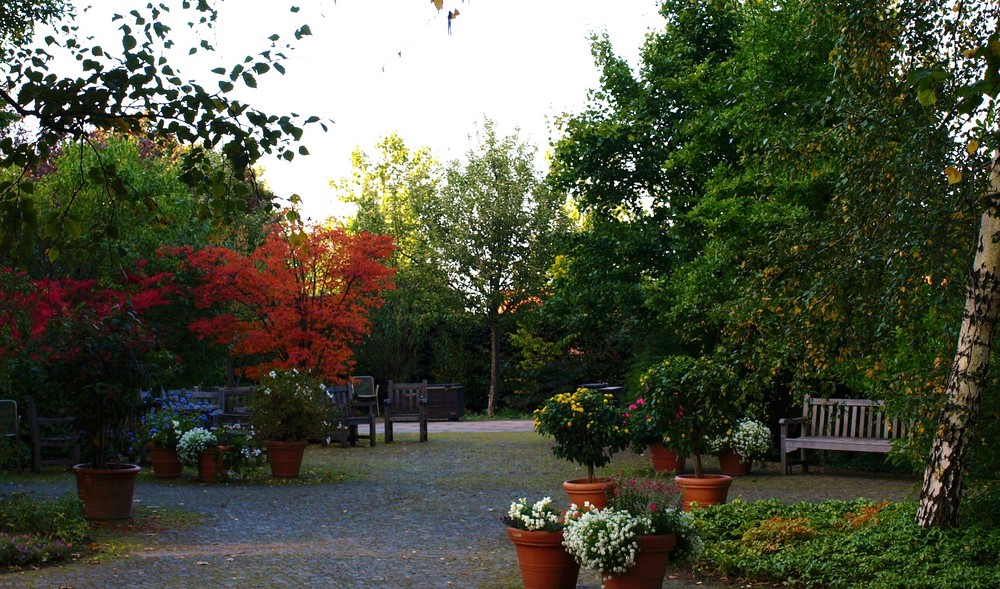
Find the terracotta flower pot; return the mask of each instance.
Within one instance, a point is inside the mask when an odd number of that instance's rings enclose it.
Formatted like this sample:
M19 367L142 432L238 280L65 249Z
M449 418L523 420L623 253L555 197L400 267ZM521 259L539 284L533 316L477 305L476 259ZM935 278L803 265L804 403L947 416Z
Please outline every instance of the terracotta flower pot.
M648 451L653 468L655 472L668 472L674 474L679 474L683 473L686 460L686 456L664 446L660 443L653 443L648 446Z
M219 446L214 448L210 448L200 454L198 458L198 468L199 480L203 482L220 482L225 481L228 477L228 470L225 464L224 455L228 448L224 446Z
M639 536L639 548L636 553L634 565L622 574L601 574L605 589L661 589L669 560L669 555L677 545L677 537L673 533L664 535Z
M508 527L507 532L516 549L523 582L525 589L574 589L577 585L579 566L575 560L562 546L563 532L539 531L529 531Z
M722 474L730 476L745 476L749 474L751 470L751 462L747 461L742 461L737 453L732 450L729 450L718 455L720 466L720 470Z
M684 511L690 511L692 503L696 502L699 507L705 507L725 503L732 478L726 475L706 474L699 478L692 474L684 474L675 476L674 480L682 490L682 503Z
M147 448L154 475L157 478L175 478L181 476L183 469L183 465L176 449L163 447L149 442Z
M131 517L136 478L141 469L138 465L124 464L117 468L96 469L84 464L78 464L72 468L76 476L78 494L83 503L83 512L85 517L92 520L114 520L127 519Z
M273 477L281 477L286 478L299 476L305 450L308 445L308 441L296 441L290 442L266 441L267 457Z
M586 478L564 481L563 487L569 497L570 503L575 504L581 508L586 501L598 509L604 509L608 503L608 498L613 491L614 487L614 483L610 478L602 477L598 477L592 482Z

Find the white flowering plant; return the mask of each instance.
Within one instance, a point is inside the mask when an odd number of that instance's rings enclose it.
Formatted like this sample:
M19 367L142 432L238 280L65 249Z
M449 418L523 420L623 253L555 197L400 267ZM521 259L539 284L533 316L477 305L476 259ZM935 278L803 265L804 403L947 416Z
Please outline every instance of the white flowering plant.
M598 571L604 574L622 574L633 566L639 543L638 537L649 532L652 525L648 516L636 516L626 511L608 507L599 510L587 503L581 508L573 504L566 516L563 545L582 567Z
M299 441L317 438L321 435L329 404L325 402L326 388L319 380L302 371L293 369L269 372L259 379L251 401L251 413L250 422L259 441Z
M770 430L763 422L750 418L744 418L737 422L735 427L727 431L727 435L710 439L709 449L716 454L732 449L744 463L764 458L772 448L772 436Z
M218 446L218 439L214 433L204 428L198 427L185 432L181 437L176 449L183 463L190 465L196 465L200 454L210 448Z
M528 503L526 498L522 498L517 501L512 502L507 516L503 520L508 526L527 531L561 531L564 526L564 513L552 507L552 501L550 497L546 497L532 504Z

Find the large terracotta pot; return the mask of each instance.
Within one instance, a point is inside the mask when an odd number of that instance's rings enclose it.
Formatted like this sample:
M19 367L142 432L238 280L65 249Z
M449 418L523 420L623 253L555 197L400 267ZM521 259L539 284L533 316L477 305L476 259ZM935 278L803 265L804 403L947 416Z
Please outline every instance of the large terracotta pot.
M267 457L273 477L281 477L286 478L299 476L305 450L308 445L308 441L296 441L290 442L266 441Z
M198 461L198 468L199 480L203 482L221 482L227 480L228 476L228 470L225 463L224 454L228 449L226 446L219 446L214 448L210 448L199 454Z
M725 503L732 480L728 475L705 474L699 479L693 474L676 475L674 480L682 490L682 503L684 511L690 511L692 503L696 502L699 507L705 507Z
M585 502L588 502L595 507L599 509L605 508L608 503L608 498L614 489L614 483L610 478L598 477L592 482L586 478L564 481L563 487L569 497L570 503L582 508Z
M737 453L732 450L729 450L718 455L720 466L720 470L722 474L730 476L745 476L749 474L751 469L751 462L747 461L742 461Z
M147 443L147 449L155 478L175 478L181 476L183 469L183 465L176 449L163 447L152 443Z
M669 555L677 545L677 537L673 533L664 535L639 536L639 548L636 553L634 565L622 574L601 574L605 589L661 589L669 560Z
M539 531L529 531L508 527L507 532L516 549L523 582L525 589L574 589L577 585L579 566L575 560L562 546L563 532Z
M674 450L668 448L659 443L653 443L648 446L648 451L654 472L668 472L674 474L679 474L683 473L686 460L686 456Z
M96 469L84 464L78 464L72 468L76 476L78 494L83 503L83 513L86 518L93 520L114 520L127 519L131 517L136 478L141 469L138 465L124 464L117 467L110 465L103 469Z

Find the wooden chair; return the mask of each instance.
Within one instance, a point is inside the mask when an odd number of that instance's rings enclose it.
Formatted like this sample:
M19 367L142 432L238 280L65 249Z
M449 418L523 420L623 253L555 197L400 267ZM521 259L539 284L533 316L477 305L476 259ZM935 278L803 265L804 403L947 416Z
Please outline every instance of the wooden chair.
M369 399L355 397L353 387L347 386L327 386L327 397L330 403L329 428L323 437L339 437L345 429L347 433L344 445L356 446L357 442L361 437L369 440L369 446L374 447L376 443L376 420L375 403ZM366 426L367 434L361 434L361 426Z
M419 442L426 442L428 438L427 427L427 380L417 383L396 383L389 381L385 400L383 401L385 430L385 441L390 444L393 440L393 424L397 422L414 422L419 423Z
M17 404L14 400L5 399L0 401L0 436L5 437L16 459L19 472L23 469L22 454L20 446L20 416Z
M74 465L80 463L81 450L80 441L81 434L75 427L75 417L38 417L36 403L32 396L25 397L26 412L32 449L32 472L40 472L43 465L65 464ZM46 455L42 450L48 448L64 448L68 451L66 455L60 456L54 456Z
M215 415L215 421L218 426L225 428L240 428L248 424L250 419L250 399L254 391L254 385L235 387L221 387L218 391L219 410Z

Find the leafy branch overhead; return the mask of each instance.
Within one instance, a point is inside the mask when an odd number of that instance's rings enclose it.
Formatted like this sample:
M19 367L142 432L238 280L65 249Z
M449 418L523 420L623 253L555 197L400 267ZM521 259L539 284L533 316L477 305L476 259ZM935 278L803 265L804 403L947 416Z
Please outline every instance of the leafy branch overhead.
M221 151L228 165L227 175L190 164L185 180L217 198L223 198L247 178L254 163L268 153L290 160L309 151L303 146L297 146L307 125L318 123L325 132L327 125L314 116L268 114L234 97L238 90L257 87L258 77L274 71L284 75L286 52L292 48L277 34L269 36L269 48L255 55L248 55L231 68L216 67L214 87L181 77L166 55L177 51L166 3L148 4L143 8L112 16L120 34L120 45L97 44L92 37L83 35L71 16L63 15L63 22L40 42L5 47L0 80L0 114L14 115L19 134L8 132L0 142L0 168L21 170L18 174L0 176L0 211L4 217L0 245L9 251L11 235L20 232L15 223L33 224L31 173L66 137L82 141L94 130L167 135L195 147L188 152L195 162L207 150ZM218 15L204 0L194 3L182 0L180 13L190 12L186 25L195 40L186 54L215 51L208 39ZM110 202L128 196L128 187L117 179L113 166L99 166L90 173L104 177ZM294 31L295 40L311 34L307 24Z

